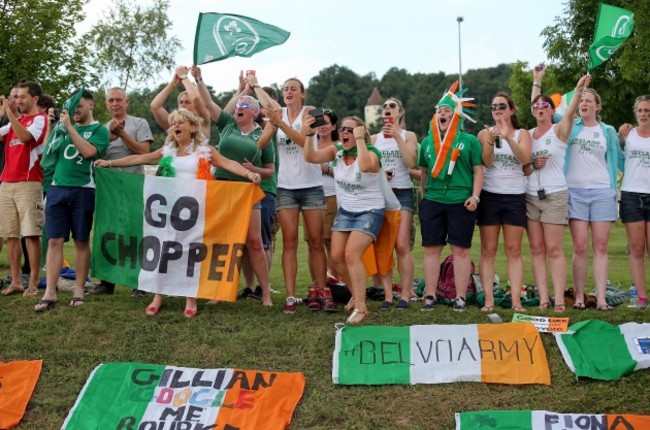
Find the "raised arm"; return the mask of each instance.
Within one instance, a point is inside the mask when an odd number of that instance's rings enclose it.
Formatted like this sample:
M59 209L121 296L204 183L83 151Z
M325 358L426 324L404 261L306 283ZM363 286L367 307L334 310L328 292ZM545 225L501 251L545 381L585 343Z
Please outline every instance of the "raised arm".
M162 157L162 148L149 153L132 155L114 160L98 160L93 164L97 167L127 167L143 165L153 165L159 162Z
M545 71L545 67L543 63L542 63L534 67L533 72L533 83L531 93L531 104L535 98L542 93L541 88L543 78Z
M334 159L338 150L334 144L322 149L316 149L314 143L314 139L316 139L316 132L312 131L306 135L306 139L303 153L305 161L315 164L319 164L326 163ZM308 115L303 121L310 125L316 121L314 117Z
M181 82L176 73L174 73L169 83L155 97L150 104L150 108L156 122L163 130L167 130L169 127L168 119L169 115L168 111L164 108L164 104L170 95Z
M588 73L580 78L576 86L574 94L561 121L555 126L555 134L562 142L566 142L573 126L576 111L582 94L589 84L592 76Z
M376 154L368 150L366 143L370 140L368 135L364 126L358 126L354 128L353 133L357 149L357 158L359 169L363 172L368 172L375 173L379 171L380 167L379 160Z

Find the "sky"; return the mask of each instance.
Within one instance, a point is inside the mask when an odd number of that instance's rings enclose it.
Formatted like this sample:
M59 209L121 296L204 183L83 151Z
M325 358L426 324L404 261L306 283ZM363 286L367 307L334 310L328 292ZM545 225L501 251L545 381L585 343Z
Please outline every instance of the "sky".
M218 92L235 89L239 70L255 69L261 85L281 84L289 77L298 77L306 84L323 69L335 64L348 67L360 76L373 72L379 79L389 68L396 67L412 72L457 74L459 70L459 25L456 17L464 17L460 25L462 70L490 67L519 60L527 61L531 66L547 60L543 47L542 30L563 13L563 0L545 0L541 2L525 0L410 0L385 1L381 0L332 0L326 1L288 0L170 0L169 15L173 22L172 33L180 39L183 48L176 54L177 64L191 65L195 30L199 12L214 12L244 15L279 27L291 33L289 39L282 45L271 48L250 58L234 57L201 66L204 80ZM79 34L88 31L113 2L103 0L90 0L85 9L87 19L76 26ZM168 82L172 73L162 69L157 83ZM147 0L134 0L143 5L152 4Z

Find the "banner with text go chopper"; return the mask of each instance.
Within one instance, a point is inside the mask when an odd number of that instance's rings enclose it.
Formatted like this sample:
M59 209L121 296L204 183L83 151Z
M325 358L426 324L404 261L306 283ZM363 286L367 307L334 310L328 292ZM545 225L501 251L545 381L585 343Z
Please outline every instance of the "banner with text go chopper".
M92 263L94 275L101 279L155 293L232 301L236 299L240 268L253 204L263 197L262 189L250 183L218 181L190 180L138 175L99 168L96 173L96 203Z

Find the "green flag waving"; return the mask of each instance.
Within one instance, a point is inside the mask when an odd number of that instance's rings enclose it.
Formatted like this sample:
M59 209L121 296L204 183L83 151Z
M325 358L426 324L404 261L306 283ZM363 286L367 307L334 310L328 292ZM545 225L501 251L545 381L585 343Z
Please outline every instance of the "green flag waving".
M592 44L589 49L590 55L589 71L600 65L612 56L615 52L630 36L634 26L634 12L625 9L601 3L599 9L594 39Z
M194 48L194 64L198 65L220 60L234 56L249 57L270 47L282 44L286 41L290 33L279 28L245 16L214 13L200 13L197 25Z

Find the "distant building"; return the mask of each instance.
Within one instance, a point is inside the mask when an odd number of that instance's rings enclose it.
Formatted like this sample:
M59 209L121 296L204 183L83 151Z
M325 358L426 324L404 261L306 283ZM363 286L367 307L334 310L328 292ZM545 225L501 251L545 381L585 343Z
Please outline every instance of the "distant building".
M370 127L374 124L376 124L380 121L381 117L381 107L383 102L383 98L377 87L375 87L367 101L364 111L365 116L364 120L367 126Z

